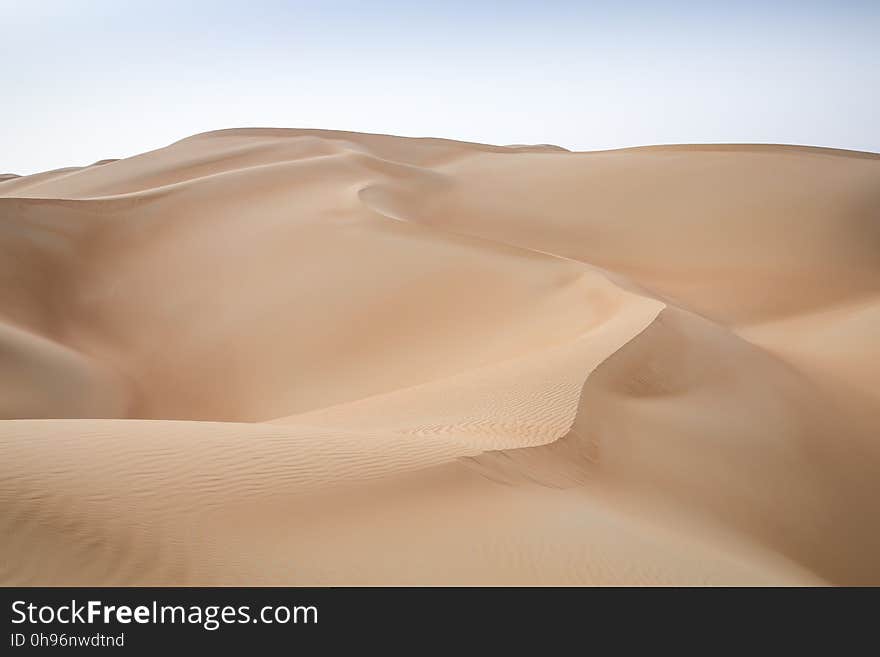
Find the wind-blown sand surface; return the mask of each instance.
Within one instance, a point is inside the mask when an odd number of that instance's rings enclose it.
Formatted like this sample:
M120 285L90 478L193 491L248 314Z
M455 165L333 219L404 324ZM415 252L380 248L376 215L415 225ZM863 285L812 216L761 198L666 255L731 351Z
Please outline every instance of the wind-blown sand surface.
M880 584L880 155L794 146L734 145L666 146L578 154L547 145L510 147L317 130L239 129L201 134L139 156L0 181L0 583L8 585L489 584Z

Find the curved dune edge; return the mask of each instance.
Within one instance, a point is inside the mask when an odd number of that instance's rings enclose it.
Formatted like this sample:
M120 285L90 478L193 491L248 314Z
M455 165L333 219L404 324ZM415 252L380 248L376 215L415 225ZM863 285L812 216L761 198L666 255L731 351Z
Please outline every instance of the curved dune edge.
M279 420L273 424L152 421L144 420L17 420L0 424L0 450L6 455L0 524L13 539L4 548L15 570L3 573L0 581L21 584L101 582L105 584L228 584L247 581L309 584L342 581L382 584L379 573L358 566L332 577L320 573L361 555L362 541L348 543L349 552L301 570L294 560L259 564L267 544L279 549L277 531L299 537L307 509L316 506L332 516L344 517L343 507L356 497L362 505L376 495L378 506L386 503L383 487L415 477L445 480L447 471L462 479L457 459L501 447L518 447L553 442L570 430L583 381L598 364L653 321L661 304L626 295L627 301L620 311L573 340L536 353L431 383ZM442 555L426 569L380 575L396 582L430 581L444 571ZM444 565L450 581L462 581L459 569L474 567L455 560ZM423 512L414 508L396 520L402 531ZM268 508L276 509L261 527L254 527L255 513ZM505 563L498 583L515 576L515 563ZM225 558L214 564L205 556L220 552ZM483 581L497 581L487 563ZM95 562L95 544L102 545L102 559ZM43 491L63 491L63 502ZM55 536L61 522L66 541ZM457 501L445 512L459 513ZM168 547L187 546L182 553Z
M0 418L0 583L33 585L586 584L880 584L880 380L877 368L880 322L880 155L785 145L676 145L575 153L547 145L503 146L320 130L235 129L205 133L138 156L0 181Z

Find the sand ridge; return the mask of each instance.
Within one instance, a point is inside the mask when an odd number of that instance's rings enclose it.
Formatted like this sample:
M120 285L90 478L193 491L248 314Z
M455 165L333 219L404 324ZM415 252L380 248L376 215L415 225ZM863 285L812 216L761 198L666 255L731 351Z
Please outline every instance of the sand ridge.
M876 337L880 312L880 155L782 145L679 145L578 153L546 145L511 147L333 131L256 128L207 132L134 157L0 181L0 519L5 539L0 580L3 584L880 584L880 442Z

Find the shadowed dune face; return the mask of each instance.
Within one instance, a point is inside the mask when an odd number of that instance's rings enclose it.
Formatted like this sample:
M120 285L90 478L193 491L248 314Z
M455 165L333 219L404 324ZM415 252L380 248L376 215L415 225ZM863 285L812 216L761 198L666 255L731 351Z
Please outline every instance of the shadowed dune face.
M6 536L0 582L35 584L880 584L880 378L871 363L880 361L880 155L784 146L674 146L578 154L547 145L508 147L315 130L242 129L205 133L143 155L0 181L0 454L0 523Z
M758 539L761 544L832 581L851 584L879 581L875 556L880 550L880 533L874 523L865 521L876 509L876 478L880 462L874 422L866 421L853 404L870 414L873 408L860 400L845 404L783 362L707 320L677 309L667 307L648 328L601 364L586 381L571 430L563 438L542 447L485 453L468 461L482 473L500 482L517 483L528 481L559 488L599 488L622 499L617 502L642 514L665 513L683 523L699 519L702 533L712 536L733 530ZM835 442L846 435L846 453Z

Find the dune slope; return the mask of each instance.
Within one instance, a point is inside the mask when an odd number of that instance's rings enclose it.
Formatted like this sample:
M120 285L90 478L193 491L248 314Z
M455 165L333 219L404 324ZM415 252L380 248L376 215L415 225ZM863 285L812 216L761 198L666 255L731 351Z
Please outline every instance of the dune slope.
M880 186L880 154L768 145L671 146L579 153L545 145L511 147L318 130L238 129L200 134L140 156L0 180L0 323L0 584L220 584L880 584L880 377Z

